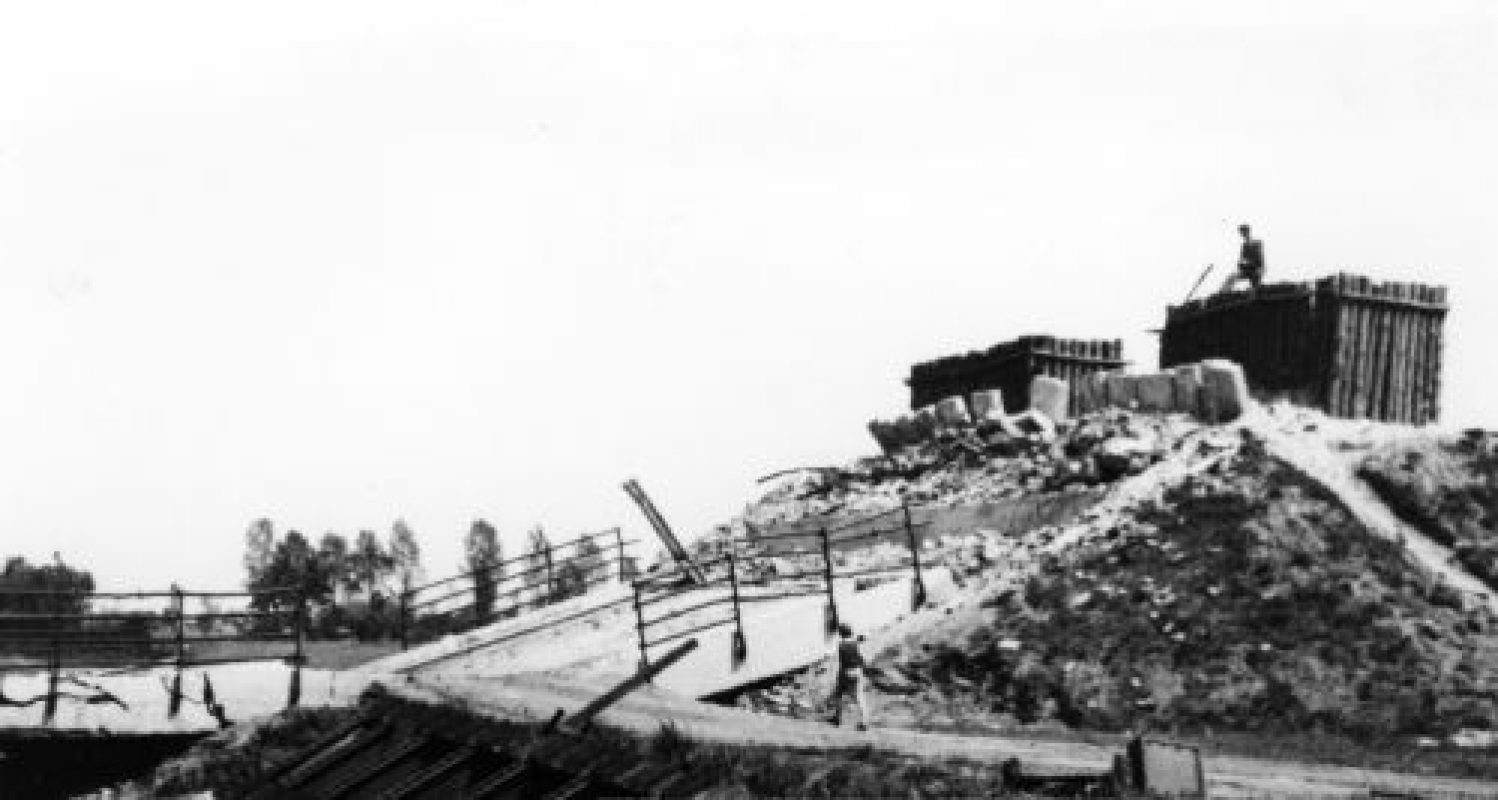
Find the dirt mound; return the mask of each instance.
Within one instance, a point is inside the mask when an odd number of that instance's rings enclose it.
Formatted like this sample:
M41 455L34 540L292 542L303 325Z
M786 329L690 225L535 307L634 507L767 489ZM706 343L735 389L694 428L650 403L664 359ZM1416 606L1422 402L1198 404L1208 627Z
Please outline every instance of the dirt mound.
M1467 608L1462 595L1423 578L1399 544L1368 532L1337 499L1298 471L1251 444L1215 469L1172 487L1096 540L1045 566L1019 590L1000 591L984 601L991 622L960 641L951 641L890 662L892 669L1025 723L1048 719L1095 729L1186 729L1211 727L1260 731L1334 731L1361 738L1405 734L1447 734L1463 727L1492 728L1498 721L1497 621L1484 603Z

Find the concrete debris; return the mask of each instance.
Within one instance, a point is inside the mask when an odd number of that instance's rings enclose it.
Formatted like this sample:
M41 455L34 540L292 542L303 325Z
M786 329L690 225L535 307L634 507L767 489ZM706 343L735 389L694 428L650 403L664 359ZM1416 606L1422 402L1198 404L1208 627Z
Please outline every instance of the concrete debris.
M1056 378L1042 375L1034 378L1031 383L1029 392L1030 410L1039 412L1052 421L1059 423L1067 421L1070 395L1070 387L1066 381Z
M987 422L999 422L1007 418L1002 391L997 388L973 393L969 397L969 407L974 422L980 426Z
M945 427L966 427L971 425L972 421L965 402L961 396L952 396L939 401L935 407L935 416L939 425Z
M1243 414L1250 402L1247 382L1241 366L1227 360L1213 359L1202 362L1202 414L1206 420L1217 423L1234 421Z
M1177 413L1190 415L1211 424L1235 421L1249 407L1251 400L1241 367L1229 361L1214 359L1195 364L1180 365L1166 371L1138 374L1119 372L1092 374L1077 382L1071 393L1072 407L1075 414L1086 414L1111 407L1150 413Z

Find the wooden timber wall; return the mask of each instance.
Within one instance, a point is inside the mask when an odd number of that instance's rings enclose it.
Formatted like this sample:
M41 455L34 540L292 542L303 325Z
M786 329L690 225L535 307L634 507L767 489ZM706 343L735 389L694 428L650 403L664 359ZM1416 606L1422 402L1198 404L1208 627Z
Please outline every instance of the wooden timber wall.
M1243 366L1251 388L1260 396L1281 397L1323 409L1334 416L1416 424L1432 423L1439 418L1444 319L1448 311L1446 288L1401 282L1376 283L1365 277L1341 274L1314 282L1266 285L1257 291L1223 293L1168 309L1159 358L1162 368L1209 358L1229 358Z
M1124 366L1121 340L1083 340L1063 339L1047 336L1029 336L996 345L988 350L943 358L913 366L907 383L911 390L911 409L919 409L951 396L966 397L974 392L993 389L1002 390L1007 413L1019 413L1028 407L1030 382L1037 375L1053 376L1074 384L1086 374L1115 370Z

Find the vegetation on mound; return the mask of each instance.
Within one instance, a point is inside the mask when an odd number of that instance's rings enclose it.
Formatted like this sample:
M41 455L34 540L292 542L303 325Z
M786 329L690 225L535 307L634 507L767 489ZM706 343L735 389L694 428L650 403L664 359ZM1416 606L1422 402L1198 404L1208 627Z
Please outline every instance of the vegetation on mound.
M1465 608L1461 595L1424 578L1398 544L1369 533L1331 494L1250 442L1238 457L1179 486L1067 559L1044 565L1023 589L989 599L992 621L967 638L908 656L900 668L916 681L967 693L991 709L1026 723L1055 719L1075 727L1108 730L1219 730L1267 733L1321 732L1363 742L1495 726L1498 667L1498 621L1486 607Z
M1498 589L1498 454L1492 434L1474 429L1455 441L1422 439L1393 443L1366 457L1357 472L1390 508L1406 522L1441 544L1453 548L1459 564L1488 584Z

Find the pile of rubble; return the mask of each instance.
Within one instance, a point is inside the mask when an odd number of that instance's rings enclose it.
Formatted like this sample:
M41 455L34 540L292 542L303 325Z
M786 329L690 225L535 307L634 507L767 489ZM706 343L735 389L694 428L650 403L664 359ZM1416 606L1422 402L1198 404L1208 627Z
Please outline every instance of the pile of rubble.
M1094 490L1145 470L1162 459L1176 442L1202 424L1188 417L1137 413L1119 408L1085 414L1055 426L1039 411L1030 412L1019 422L1008 420L1018 431L982 424L954 425L937 430L930 440L905 447L887 458L863 459L845 468L824 468L777 476L775 483L748 509L740 522L763 529L826 515L865 515L900 507L902 503L922 507L950 507L999 503L1029 496Z

